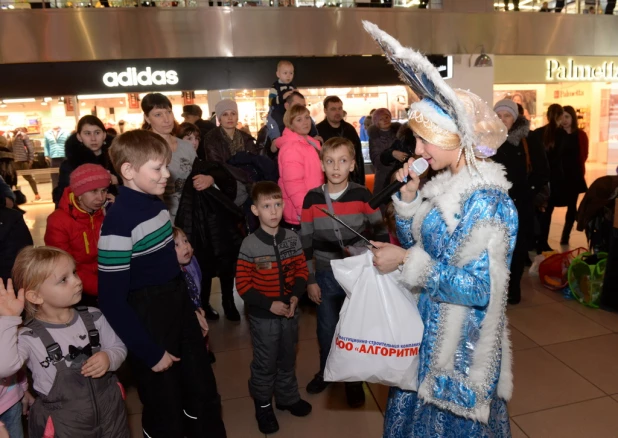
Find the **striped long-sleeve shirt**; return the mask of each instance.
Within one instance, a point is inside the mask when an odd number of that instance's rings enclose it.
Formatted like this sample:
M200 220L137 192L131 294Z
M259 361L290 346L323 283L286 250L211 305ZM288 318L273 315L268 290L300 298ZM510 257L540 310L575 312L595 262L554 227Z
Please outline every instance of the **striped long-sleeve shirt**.
M280 318L269 311L273 301L280 301L288 303L292 296L300 297L304 293L307 281L308 272L301 243L297 234L281 227L276 235L272 235L260 228L256 232L245 238L241 247L237 264L236 285L239 294L248 306L249 313L260 318Z
M98 245L99 275L99 302L100 308L111 325L130 351L151 367L157 364L164 354L165 350L154 342L141 323L127 300L130 293L146 287L166 284L181 274L176 255L169 213L164 203L157 197L136 191L124 186L118 186L119 194L116 201L104 220Z
M320 186L309 191L304 200L301 218L301 237L309 272L309 284L315 283L315 271L331 270L330 261L343 258L343 252L334 230L334 220L318 209L321 208L328 210L325 195L325 186ZM371 194L367 188L358 184L350 182L347 188L336 200L332 200L333 210L338 217L360 234L375 241L388 242L389 236L380 211L372 209L368 204ZM365 246L364 241L342 225L339 225L344 246Z

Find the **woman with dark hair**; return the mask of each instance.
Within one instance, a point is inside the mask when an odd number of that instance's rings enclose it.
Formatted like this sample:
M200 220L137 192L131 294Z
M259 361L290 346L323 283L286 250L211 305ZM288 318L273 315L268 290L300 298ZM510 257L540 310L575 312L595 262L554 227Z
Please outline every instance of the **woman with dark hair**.
M549 185L550 194L545 207L540 207L540 218L539 216L540 227L539 236L537 242L537 253L553 250L548 243L552 214L555 207L566 206L566 202L565 192L562 188L564 187L568 178L563 169L563 141L566 134L561 127L561 123L564 112L563 108L558 104L553 104L548 107L547 116L548 123L542 127L537 129L530 134L529 142L531 147L544 149L548 158L550 172Z
M141 100L141 107L144 114L144 120L143 129L150 130L158 134L165 139L172 151L172 159L168 166L170 173L163 199L169 210L172 223L174 223L177 210L185 183L192 170L194 162L197 156L192 144L187 141L177 138L174 134L176 125L172 109L172 103L167 97L159 93L149 93ZM212 177L205 175L196 175L193 181L193 185L196 190L203 190L211 186L215 182Z
M578 127L577 116L575 110L572 106L563 106L564 113L562 118L561 125L566 134L563 140L563 159L562 166L565 176L564 185L555 189L563 192L567 208L564 227L562 232L560 245L568 245L571 231L577 215L577 203L579 195L587 191L587 185L585 181L585 163L588 156L589 142L586 133Z
M98 117L92 115L88 115L81 118L78 122L76 132L69 137L65 144L65 151L66 159L62 163L59 170L59 177L58 184L52 191L53 200L57 208L65 190L70 184L70 175L76 168L84 164L96 164L101 166L111 173L112 185L110 188L110 194L115 195L116 191L114 186L119 184L121 180L118 177L109 157L108 150L111 145L113 138L107 134L106 129L103 123Z
M163 199L169 211L172 224L176 223L176 217L185 186L186 181L193 175L192 180L193 189L200 192L210 188L215 182L213 176L199 172L194 172L194 165L197 158L197 154L192 144L186 140L180 139L175 136L176 123L172 111L171 101L161 93L149 93L142 99L141 106L144 116L143 129L150 130L158 134L164 138L172 150L172 159L168 166L170 174ZM206 275L205 266L200 265L205 276L202 279L202 304L208 319L218 319L218 315L209 303L212 278ZM229 294L232 298L223 300L225 312L228 319L236 321L240 320L240 316L234 304L233 297L233 274ZM203 248L196 248L196 252L200 252ZM189 230L184 230L187 235L191 234ZM202 226L207 227L208 223L203 223ZM178 224L181 228L185 223ZM198 262L202 259L198 256Z

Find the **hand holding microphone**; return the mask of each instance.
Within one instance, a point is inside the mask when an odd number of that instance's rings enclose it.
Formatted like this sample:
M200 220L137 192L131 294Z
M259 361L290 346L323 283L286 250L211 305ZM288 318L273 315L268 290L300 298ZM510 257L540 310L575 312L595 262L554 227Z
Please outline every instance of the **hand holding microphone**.
M407 176L407 183L400 188L401 198L402 202L412 202L416 197L420 182L420 175L426 171L428 167L428 163L424 158L416 159L410 158L397 173L397 181L404 182Z

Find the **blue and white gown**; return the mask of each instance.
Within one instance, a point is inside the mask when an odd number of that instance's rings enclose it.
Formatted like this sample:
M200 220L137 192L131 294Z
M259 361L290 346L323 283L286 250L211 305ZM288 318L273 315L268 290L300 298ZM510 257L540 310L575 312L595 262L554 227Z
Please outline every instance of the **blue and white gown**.
M481 175L464 168L453 176L448 169L427 183L413 203L404 203L395 197L398 238L409 253L402 272L402 280L416 296L420 314L425 326L422 343L419 351L418 392L391 388L385 419L384 438L511 437L506 403L512 395L511 349L505 312L510 263L518 228L517 210L508 195L509 183L501 166L492 162L478 162Z

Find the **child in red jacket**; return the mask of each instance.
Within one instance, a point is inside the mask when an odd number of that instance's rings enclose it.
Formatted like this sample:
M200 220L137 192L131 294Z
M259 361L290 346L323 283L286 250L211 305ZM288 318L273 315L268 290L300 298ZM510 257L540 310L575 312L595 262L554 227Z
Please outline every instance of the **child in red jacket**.
M84 164L75 169L70 175L70 186L65 189L59 204L59 208L48 217L46 231L44 239L46 245L60 248L72 255L76 262L77 272L83 283L83 292L82 299L79 304L88 306L97 307L98 283L98 252L97 248L102 223L105 216L105 205L108 199L108 188L111 183L110 173L101 166L93 164Z

